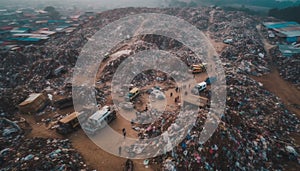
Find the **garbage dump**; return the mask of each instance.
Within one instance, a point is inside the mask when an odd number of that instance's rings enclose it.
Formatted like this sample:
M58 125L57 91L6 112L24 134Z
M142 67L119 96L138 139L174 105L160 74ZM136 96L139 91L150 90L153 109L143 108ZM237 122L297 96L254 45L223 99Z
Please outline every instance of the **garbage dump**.
M300 71L300 54L297 54L290 57L285 57L279 52L278 48L273 48L270 53L272 54L274 59L275 59L278 70L281 76L282 77L286 80L297 86L298 89L300 89L300 77L299 79Z
M300 66L299 63L299 46L300 45L295 42L291 44L287 44L286 41L277 36L270 36L270 34L273 35L274 33L273 31L269 30L265 27L261 27L261 32L263 36L270 45L270 50L269 52L271 57L279 72L281 77L295 85L298 89L300 88L299 83ZM278 22L278 20L274 19L273 20Z
M213 15L213 24L208 28L210 32L211 37L218 42L224 42L228 44L222 52L221 51L220 57L224 63L228 62L237 67L238 72L251 75L259 76L270 72L269 65L270 59L266 57L266 53L261 39L257 33L256 25L258 25L260 21L256 18L252 16L246 16L241 12L234 11L225 13L224 11L220 10L216 10ZM235 17L240 16L242 17Z
M33 138L29 139L24 137L24 131L16 124L20 121L13 121L3 118L5 119L0 118L0 131L1 135L0 144L1 148L0 151L0 160L1 170L78 170L83 169L87 170L89 169L85 163L81 155L72 147L71 142L67 139L40 138Z
M201 129L200 125L202 125L201 120L198 120L193 128L181 144L165 156L164 165L165 170L172 170L172 168L187 170L192 170L198 168L206 170L222 170L226 168L230 170L252 170L261 169L266 170L273 169L284 170L288 165L283 163L290 161L297 163L300 161L299 154L299 146L296 145L294 139L288 138L291 133L299 132L299 121L295 115L286 110L284 106L277 97L262 88L260 84L246 76L229 71L227 78L228 90L227 104L226 111L222 117L222 121L213 136L204 144L199 143L197 138ZM243 96L242 94L248 94Z
M289 162L298 167L300 162L299 153L300 147L295 142L291 135L299 132L299 122L296 115L287 110L279 98L263 88L261 84L250 78L249 74L259 76L270 72L270 62L256 27L260 22L259 18L247 15L241 12L227 12L219 9L205 8L185 8L181 9L173 8L164 9L136 8L123 8L100 13L92 20L81 25L71 34L54 38L42 45L35 45L29 46L20 51L11 51L1 54L0 73L0 102L0 112L11 120L17 112L16 106L26 99L31 93L39 93L46 89L48 96L61 96L67 99L61 101L53 99L52 104L48 105L44 111L48 110L54 112L60 108L72 106L71 101L70 79L73 73L72 69L83 46L94 33L107 24L128 15L146 12L155 12L173 15L186 20L205 32L210 38L224 46L219 56L224 64L227 84L226 110L222 117L218 128L214 134L204 145L198 141L208 110L206 106L199 110L199 117L183 141L170 152L150 160L166 170L287 170ZM88 169L81 155L74 149L68 139L26 138L20 129L12 121L0 120L0 145L1 149L0 154L1 167L5 170L73 170ZM95 94L98 104L103 105L109 100L110 88L105 84L111 80L119 64L129 56L142 50L151 49L161 49L166 50L176 55L189 66L203 62L195 57L194 53L178 41L156 35L138 36L138 40L119 49L114 49L108 54L114 54L106 59L107 63L97 83L103 87L97 88L89 94ZM178 112L172 111L161 112L153 110L136 113L138 119L148 123L152 120L151 116L160 116L155 122L143 125L134 123L130 126L137 132L139 139L147 139L161 134L168 129L175 134L184 123L175 123ZM299 84L299 57L293 58L280 58L278 62L282 76L296 84ZM139 74L131 84L140 88L152 81L168 81L169 87L174 86L172 80L167 76L151 72ZM133 145L128 151L133 155L149 149ZM134 109L134 104L130 102L119 104L123 109L130 110ZM51 118L53 129L58 126L57 122L64 117L61 115ZM75 96L83 96L83 91ZM157 97L164 98L154 92ZM186 113L187 118L190 113Z

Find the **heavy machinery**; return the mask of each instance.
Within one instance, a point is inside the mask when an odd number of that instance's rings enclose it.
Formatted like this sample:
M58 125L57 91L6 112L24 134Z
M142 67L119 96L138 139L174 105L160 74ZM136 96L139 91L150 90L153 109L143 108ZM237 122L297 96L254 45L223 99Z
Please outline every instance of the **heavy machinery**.
M61 109L63 109L73 106L73 100L71 96L67 97L63 97L58 99L53 102L53 105L58 108Z
M205 90L207 86L207 83L205 82L200 82L202 83L198 83L191 91L193 94L197 95L201 92Z
M192 73L195 74L205 72L207 67L207 63L204 63L200 64L195 64L191 66Z
M126 101L131 101L132 100L139 95L140 91L139 88L135 87L133 88L132 88L125 98Z
M82 124L82 127L87 134L91 135L95 135L97 131L103 128L108 124L112 122L112 121L116 119L116 111L110 106L105 106L100 110L99 110L92 115L87 119L87 121Z
M57 132L63 135L65 135L74 131L80 127L80 126L77 116L79 116L79 113L78 112L74 112L70 114L63 118L58 121L58 125L59 125L56 129Z

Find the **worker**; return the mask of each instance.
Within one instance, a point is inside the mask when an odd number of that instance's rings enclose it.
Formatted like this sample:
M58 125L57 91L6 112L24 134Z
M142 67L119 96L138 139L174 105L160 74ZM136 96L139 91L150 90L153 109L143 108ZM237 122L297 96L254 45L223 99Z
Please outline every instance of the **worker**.
M120 145L119 148L119 156L121 156L122 147Z
M126 137L126 129L124 127L122 130L124 138Z

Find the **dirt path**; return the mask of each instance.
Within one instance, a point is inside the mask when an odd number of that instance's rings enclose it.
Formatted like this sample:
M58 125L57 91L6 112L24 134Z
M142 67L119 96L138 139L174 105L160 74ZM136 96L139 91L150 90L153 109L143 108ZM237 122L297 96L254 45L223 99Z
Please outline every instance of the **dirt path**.
M279 97L284 104L287 108L290 111L295 114L300 118L300 108L297 108L296 105L300 106L300 91L292 84L281 77L278 71L272 56L270 55L269 50L275 46L270 44L269 44L265 38L263 36L260 30L261 25L259 25L255 28L257 28L258 32L262 38L262 40L264 44L265 51L267 52L267 57L268 57L272 60L271 67L271 73L265 75L260 77L256 77L252 76L252 78L259 82L263 83L263 87L267 90L273 93L278 97ZM297 144L300 145L300 135L296 134L292 134L293 138L295 139Z
M300 92L295 86L288 82L282 79L276 69L272 69L274 70L269 74L265 75L261 77L251 77L258 81L262 83L263 83L263 87L267 90L273 93L278 97L279 97L284 104L287 108L287 109L293 113L295 113L298 117L300 120L300 109L295 107L294 104L296 104L300 105ZM296 141L297 144L300 145L300 135L298 134L292 134L292 136Z
M261 32L261 25L260 24L256 26L256 30L257 29L259 34L262 39L262 43L264 44L264 48L267 53L267 54L270 58L269 51L270 49L276 46L277 45L272 45L266 40Z
M300 109L292 105L296 104L300 105L300 92L295 86L288 82L282 79L276 69L272 69L274 70L269 74L259 77L252 77L256 80L262 83L263 83L263 87L273 93L277 96L279 97L289 110L298 115L299 119L300 117Z
M271 60L273 62L269 65L271 65L271 73L268 74L261 77L252 77L256 80L264 84L264 87L271 92L278 96L287 107L288 109L298 115L299 119L300 117L300 109L293 106L295 104L300 105L300 91L293 85L289 82L284 80L280 75L277 69L275 62L269 52L272 47L273 49L274 45L269 44L265 38L263 36L261 32L261 25L256 26L256 27L261 37L264 44L264 48L267 53L267 58L268 56Z
M64 138L70 139L74 148L82 155L89 167L95 169L99 171L112 171L123 170L124 164L127 159L110 154L103 150L91 141L87 136L82 129L81 129L66 136L58 135L55 130L48 129L44 123L37 121L33 115L22 115L30 125L32 130L25 136L31 138L37 137L48 138L55 138L66 139ZM135 169L139 171L151 171L154 169L149 168L145 168L143 164L143 160L133 160L134 162ZM122 118L118 118L115 122L113 122L111 126L115 129L122 123L126 121ZM128 134L132 134L130 130ZM123 125L127 123L121 124Z

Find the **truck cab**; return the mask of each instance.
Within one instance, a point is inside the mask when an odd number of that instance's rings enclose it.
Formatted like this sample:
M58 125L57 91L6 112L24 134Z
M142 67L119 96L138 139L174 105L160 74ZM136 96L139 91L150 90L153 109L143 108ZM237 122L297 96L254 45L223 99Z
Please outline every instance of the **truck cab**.
M65 135L74 131L80 127L80 125L77 117L79 116L78 112L73 112L73 113L67 116L66 116L58 121L58 125L59 125L56 129L56 131L60 134Z
M192 65L191 69L193 74L205 72L207 67L207 63L204 63L200 64L196 64Z
M203 82L199 83L192 89L192 93L195 94L197 94L205 90L207 86L207 83L206 82Z
M133 88L132 88L125 98L126 98L126 101L131 101L132 100L139 95L140 91L139 92L139 88L135 87Z
M85 123L83 124L83 128L86 133L92 135L96 134L97 131L103 128L108 124L111 123L115 118L116 120L116 112L112 107L108 106L104 106L101 110L99 110L89 117Z

